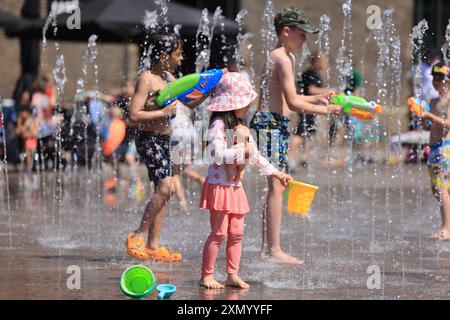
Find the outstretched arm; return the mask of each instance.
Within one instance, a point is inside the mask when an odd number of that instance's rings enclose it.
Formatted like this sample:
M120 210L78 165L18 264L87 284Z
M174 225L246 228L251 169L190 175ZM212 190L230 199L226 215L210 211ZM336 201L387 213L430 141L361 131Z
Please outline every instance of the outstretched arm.
M296 90L291 61L287 58L279 57L274 57L274 66L276 74L279 80L280 86L289 108L293 111L308 114L328 114L328 107L331 113L336 114L340 114L342 109L340 106L334 105L326 106L328 100L325 96L321 97L315 96L309 97L297 94Z
M429 119L434 123L446 129L446 130L450 130L450 114L447 114L446 118L443 118L432 113L427 111L426 111L422 113L422 118L425 119ZM447 112L450 111L449 109Z

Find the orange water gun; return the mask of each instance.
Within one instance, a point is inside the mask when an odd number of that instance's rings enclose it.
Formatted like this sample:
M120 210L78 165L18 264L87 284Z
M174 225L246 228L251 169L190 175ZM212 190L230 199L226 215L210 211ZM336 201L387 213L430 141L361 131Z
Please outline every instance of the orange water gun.
M416 116L420 117L423 113L428 112L430 111L430 107L428 103L427 103L423 100L418 99L414 97L410 97L409 99L408 97L407 103L409 107L411 112L415 114ZM424 123L427 125L431 125L432 121L429 119Z

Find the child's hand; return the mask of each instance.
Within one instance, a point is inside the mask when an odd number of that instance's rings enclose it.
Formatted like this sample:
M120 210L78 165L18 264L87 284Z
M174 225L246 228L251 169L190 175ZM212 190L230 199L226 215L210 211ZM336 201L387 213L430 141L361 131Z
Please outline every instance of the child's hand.
M342 114L343 108L341 106L332 104L330 106L329 104L330 112L330 113L334 115L338 115Z
M177 109L177 105L178 105L176 101L173 102L162 109L163 112L165 116L169 117L170 116L176 114Z
M421 115L418 116L421 117L423 119L427 119L431 118L431 113L425 110L422 110Z
M294 180L291 176L280 171L279 171L274 174L274 175L282 184L285 187L287 187L290 182Z
M321 94L317 96L316 103L322 105L328 106L330 103L331 99L331 95L327 93L328 94Z
M330 88L329 90L328 88L328 93L330 97L330 102L332 98L336 95L337 91L335 88Z

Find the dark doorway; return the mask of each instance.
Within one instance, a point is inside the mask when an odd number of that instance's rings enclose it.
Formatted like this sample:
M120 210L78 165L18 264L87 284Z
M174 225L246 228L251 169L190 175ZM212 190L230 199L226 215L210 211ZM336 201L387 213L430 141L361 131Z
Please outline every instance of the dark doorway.
M178 2L195 7L200 9L207 8L210 12L214 12L217 7L221 7L223 11L223 15L226 17L234 20L236 16L240 9L240 5L239 0L217 0L213 1L209 0L180 0L176 2Z

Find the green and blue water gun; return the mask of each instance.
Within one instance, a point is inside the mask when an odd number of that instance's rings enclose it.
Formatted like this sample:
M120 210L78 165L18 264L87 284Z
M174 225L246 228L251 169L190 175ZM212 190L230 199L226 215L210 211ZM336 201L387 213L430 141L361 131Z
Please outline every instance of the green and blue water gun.
M161 91L156 100L156 104L161 107L164 107L176 100L183 102L189 102L206 97L218 84L224 73L228 70L225 68L223 69L213 69L200 73L195 73L184 76L171 83Z

